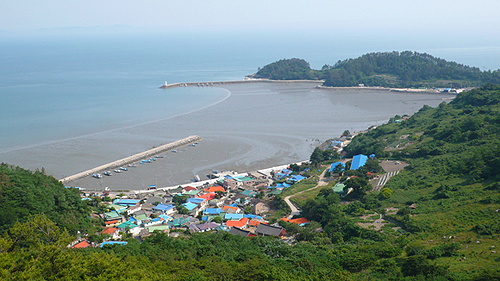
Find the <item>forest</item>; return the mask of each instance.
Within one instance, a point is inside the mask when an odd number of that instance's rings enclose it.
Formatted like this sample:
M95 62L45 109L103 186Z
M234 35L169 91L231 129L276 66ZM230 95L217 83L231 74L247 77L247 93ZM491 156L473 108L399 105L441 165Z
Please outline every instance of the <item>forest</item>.
M102 248L70 249L66 247L74 238L75 230L96 223L89 219L91 205L82 202L74 189L65 187L56 180L40 171L33 172L3 164L0 171L0 198L2 205L0 249L0 279L5 280L131 280L387 280L500 280L500 257L496 249L500 235L500 85L487 84L479 88L459 94L449 103L444 102L436 108L425 106L412 116L394 116L385 124L356 136L345 149L347 158L360 153L377 155L361 169L347 171L339 177L354 191L343 198L326 185L314 197L295 203L302 209L302 216L312 221L304 226L278 221L295 239L294 243L286 243L277 238L265 237L245 238L225 232L191 234L181 238L174 238L162 233L156 233L141 241L129 237L127 246L106 246ZM380 160L402 161L409 164L400 173L389 180L382 190L372 190L368 180L381 173ZM331 151L315 151L311 156L315 167L323 169L338 159L339 155ZM359 216L382 217L391 222L379 231L359 226ZM284 206L282 195L275 195L276 206Z
M361 85L400 88L458 88L475 87L489 83L500 84L500 70L490 71L482 71L476 67L472 67L434 57L428 54L409 51L399 52L388 52L369 53L354 59L346 59L331 65L326 64L319 70L311 69L309 63L302 59L283 59L260 68L254 76L256 78L264 78L276 80L295 80L299 79L324 80L323 86L340 87L349 87Z

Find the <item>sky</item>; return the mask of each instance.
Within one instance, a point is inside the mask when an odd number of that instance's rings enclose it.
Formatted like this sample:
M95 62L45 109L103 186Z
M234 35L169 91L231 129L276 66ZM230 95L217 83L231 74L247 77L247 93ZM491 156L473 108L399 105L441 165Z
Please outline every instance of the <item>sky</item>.
M309 1L297 0L255 0L251 1L229 0L208 1L190 0L148 0L144 1L130 0L44 0L3 0L0 6L0 30L12 33L34 31L41 29L76 28L123 26L144 30L183 30L187 31L220 30L246 31L259 30L306 30L310 29L335 31L340 30L352 32L371 32L382 29L386 32L430 32L444 36L448 34L475 34L499 36L498 28L500 24L500 0L424 0L313 0Z

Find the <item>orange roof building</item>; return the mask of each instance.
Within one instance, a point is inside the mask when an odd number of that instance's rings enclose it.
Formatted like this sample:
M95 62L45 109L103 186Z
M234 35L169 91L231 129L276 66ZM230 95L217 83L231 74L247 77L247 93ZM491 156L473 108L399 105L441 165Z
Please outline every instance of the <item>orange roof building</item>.
M238 221L232 221L230 220L226 222L226 225L229 227L235 227L242 228L246 226L248 224L249 220L248 218L244 218Z
M264 224L268 224L267 223L255 220L250 220L248 226L257 226L262 223Z
M311 222L309 220L305 218L301 218L293 219L290 220L286 218L282 218L279 220L285 221L291 223L298 224L298 225L307 223Z
M119 229L114 227L109 227L111 228L106 228L103 232L102 230L102 234L107 234L111 235L117 231L119 231Z
M212 193L208 193L197 197L197 198L201 198L209 201L210 200L214 199L216 195L216 193L210 192Z
M237 211L238 209L238 207L227 206L223 206L222 209L224 211L228 210L229 209L233 209L231 210Z
M216 192L218 191L225 192L225 189L221 186L212 186L214 187L209 187L205 189L205 191L210 192Z
M87 241L83 240L85 241L82 241L71 247L72 248L86 248L90 246L90 245Z

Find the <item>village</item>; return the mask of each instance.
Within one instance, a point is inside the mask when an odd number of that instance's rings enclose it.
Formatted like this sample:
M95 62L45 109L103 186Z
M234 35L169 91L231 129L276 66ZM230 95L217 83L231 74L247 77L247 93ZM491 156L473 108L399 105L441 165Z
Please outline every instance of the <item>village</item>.
M310 161L294 163L246 173L226 172L215 171L210 175L210 179L172 187L162 188L151 187L147 190L132 191L127 194L112 192L105 190L101 193L89 193L81 189L82 200L94 201L96 197L102 199L99 203L103 212L92 214L93 218L103 221L104 228L98 235L90 236L86 233L79 233L77 240L68 246L73 248L102 247L109 245L126 245L125 238L135 238L141 240L156 232L163 232L172 237L179 237L198 232L215 232L222 231L245 237L272 236L289 243L294 243L294 237L287 234L285 228L279 225L280 220L302 226L308 224L309 220L300 216L300 211L289 200L285 199L291 210L291 214L277 219L272 205L274 197L295 184L310 177ZM318 183L314 188L325 186L320 182L326 173L341 174L346 168L346 162L351 160L349 168L355 170L363 166L369 158L376 156L357 155L350 159L342 159L331 164L322 171L316 167L318 173L320 172ZM340 152L350 142L351 136L343 137L327 141L322 148ZM343 183L339 182L332 187L333 191L344 196L352 190L346 190ZM387 181L388 177L381 177L373 188L378 189Z

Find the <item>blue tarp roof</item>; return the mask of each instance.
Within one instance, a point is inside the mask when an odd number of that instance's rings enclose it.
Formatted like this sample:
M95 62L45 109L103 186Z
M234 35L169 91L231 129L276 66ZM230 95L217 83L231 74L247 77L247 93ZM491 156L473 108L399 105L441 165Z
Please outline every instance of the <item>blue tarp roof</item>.
M237 207L237 204L235 203L230 204L229 206L233 207Z
M263 217L252 214L245 214L244 216L245 218L254 219L263 219L261 218Z
M116 200L115 200L114 204L123 205L135 205L141 201L137 199L118 199Z
M204 210L204 214L217 215L221 213L222 211L222 209L220 208L207 208Z
M106 245L122 245L122 246L127 244L129 242L123 241L106 241L102 243L100 247L102 247Z
M164 212L169 210L173 208L175 206L171 204L169 205L161 203L151 209L156 210L158 210Z
M365 165L367 160L367 156L362 154L358 154L360 155L355 155L353 158L351 166L351 170L356 170Z
M226 213L225 218L225 219L230 220L239 220L243 218L245 216L242 214L236 214Z
M188 209L190 211L197 207L198 207L198 205L190 202L185 203L181 204Z
M293 175L295 176L291 176L288 180L295 182L298 182L306 178L306 177L299 175Z
M200 204L204 201L206 200L202 198L189 198L188 197L187 202L190 202L196 204Z
M290 184L284 183L280 183L276 185L276 188L287 188L291 186Z
M334 168L338 166L339 165L343 166L342 167L341 171L343 171L345 167L345 164L342 162L334 162L336 163L332 163L332 164L329 171L332 172Z

